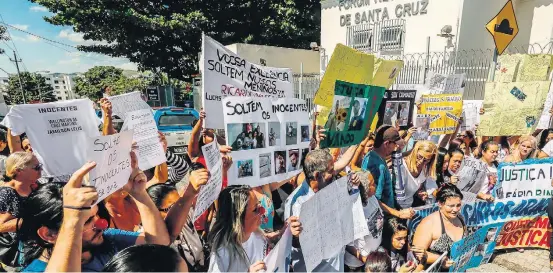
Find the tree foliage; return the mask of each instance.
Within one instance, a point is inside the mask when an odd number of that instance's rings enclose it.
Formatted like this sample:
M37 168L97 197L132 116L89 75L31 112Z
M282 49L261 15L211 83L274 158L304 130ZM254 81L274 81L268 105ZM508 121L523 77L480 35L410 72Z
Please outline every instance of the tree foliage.
M298 48L309 48L310 42L319 41L320 33L320 0L219 0L215 1L197 0L79 0L64 1L53 0L28 0L44 6L54 14L44 19L54 25L72 26L74 31L82 33L85 39L104 42L95 45L79 46L80 50L100 53L115 57L125 57L138 64L140 69L167 73L170 77L185 80L188 75L197 72L198 53L201 49L201 33L204 32L224 44L247 43Z
M9 40L9 39L7 35L7 30L5 26L0 25L0 41L5 41ZM4 49L0 48L0 54L3 54L5 52Z
M83 97L87 97L94 101L98 101L103 95L104 90L107 86L111 88L111 95L116 95L131 92L137 90L143 91L148 85L148 81L142 78L134 78L128 77L123 74L123 70L112 66L97 66L90 69L81 76L75 78L75 93Z
M35 73L21 72L21 81L26 99L26 103L37 102L50 102L57 101L53 88L50 84L46 83L46 79L42 75ZM23 98L18 74L9 75L6 103L11 105L16 104L23 104Z

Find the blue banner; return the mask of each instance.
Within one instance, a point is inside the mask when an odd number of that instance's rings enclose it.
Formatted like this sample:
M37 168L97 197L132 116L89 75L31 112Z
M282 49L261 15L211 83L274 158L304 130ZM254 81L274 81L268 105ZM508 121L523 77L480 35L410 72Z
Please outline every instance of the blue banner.
M451 272L464 272L468 269L477 267L488 262L492 255L496 245L496 239L500 232L504 224L502 223L496 223L481 227L474 233L454 243L451 249L451 259L456 263L448 270Z

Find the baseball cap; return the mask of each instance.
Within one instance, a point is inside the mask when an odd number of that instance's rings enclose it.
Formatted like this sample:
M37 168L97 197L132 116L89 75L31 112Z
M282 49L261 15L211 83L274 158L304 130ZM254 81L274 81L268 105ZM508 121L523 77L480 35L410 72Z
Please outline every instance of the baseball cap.
M378 147L383 143L387 141L394 142L401 140L401 138L397 129L393 127L388 125L384 125L377 129L375 139L375 145L376 147L378 142Z

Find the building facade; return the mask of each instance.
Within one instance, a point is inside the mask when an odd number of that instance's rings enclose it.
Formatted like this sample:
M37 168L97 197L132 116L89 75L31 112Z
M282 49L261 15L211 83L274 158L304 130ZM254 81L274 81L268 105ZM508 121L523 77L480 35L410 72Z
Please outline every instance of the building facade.
M48 74L40 74L46 79L46 83L52 86L54 90L53 93L57 100L66 100L75 99L79 97L75 94L75 85L74 78L79 75L75 73L71 74L57 73L50 73Z

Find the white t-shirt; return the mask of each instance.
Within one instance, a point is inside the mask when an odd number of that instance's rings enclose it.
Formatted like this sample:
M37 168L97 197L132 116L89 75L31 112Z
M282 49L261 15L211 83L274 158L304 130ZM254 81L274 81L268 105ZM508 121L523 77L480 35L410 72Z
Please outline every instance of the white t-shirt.
M404 185L405 195L405 200L398 200L398 204L399 204L401 208L411 208L414 200L414 196L421 186L426 181L425 188L429 198L433 198L433 192L438 188L435 180L427 176L424 170L420 173L418 177L414 177L407 168L407 165L405 159L403 159L403 164L401 167L403 181ZM397 184L400 181L396 181Z
M227 248L222 248L211 254L208 272L247 272L251 265L259 261L263 261L267 247L266 246L266 242L264 236L259 232L254 232L246 242L242 244L250 264L246 264L237 257L230 257Z
M100 135L98 128L99 124L93 107L93 103L89 98L49 103L17 105L12 108L1 124L11 129L12 135L17 136L26 133L33 147L33 151L44 166L44 175L52 177L72 174L86 162L87 150L91 137L95 137Z
M357 239L349 245L355 247L359 251L361 255L366 256L370 254L370 252L377 250L381 243L382 239L382 232L384 220L384 216L380 207L378 200L374 195L368 199L368 203L364 208L363 206L364 215L366 219L370 234L363 238ZM361 261L351 254L346 251L344 258L345 264L351 267L357 268L364 265Z
M542 149L542 151L548 155L550 157L552 157L553 155L553 140L549 141Z

